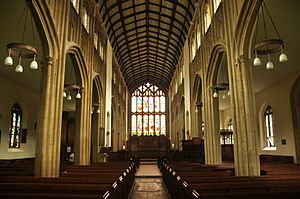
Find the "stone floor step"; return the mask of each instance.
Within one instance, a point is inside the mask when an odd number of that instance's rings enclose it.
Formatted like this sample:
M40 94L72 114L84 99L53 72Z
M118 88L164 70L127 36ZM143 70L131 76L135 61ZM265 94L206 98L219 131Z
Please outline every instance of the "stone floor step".
M140 159L141 166L142 165L157 165L157 159L149 158L144 158Z

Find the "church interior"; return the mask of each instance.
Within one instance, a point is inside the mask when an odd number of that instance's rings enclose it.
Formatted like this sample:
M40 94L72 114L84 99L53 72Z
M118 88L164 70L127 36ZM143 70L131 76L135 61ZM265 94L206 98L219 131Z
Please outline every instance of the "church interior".
M300 2L294 0L77 0L3 0L0 4L0 50L0 167L0 199L42 198L81 199L163 198L188 199L270 198L274 199L299 198L300 194L300 65L296 63L300 48Z

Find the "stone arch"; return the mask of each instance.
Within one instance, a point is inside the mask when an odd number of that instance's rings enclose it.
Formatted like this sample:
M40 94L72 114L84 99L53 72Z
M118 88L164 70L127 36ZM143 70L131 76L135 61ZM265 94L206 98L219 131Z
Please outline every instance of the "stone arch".
M205 141L204 143L205 147L205 159L206 163L214 164L218 164L222 162L221 154L220 137L220 130L219 107L219 99L212 96L213 92L213 87L217 82L220 65L223 56L226 51L225 45L218 43L212 49L208 65L207 76L205 80L205 85L208 92L205 96L204 104L206 110L209 110L208 114L206 114L204 122L205 124L205 137L204 135Z
M50 177L59 177L60 155L60 134L56 136L54 140L53 139L53 132L60 132L62 126L61 122L62 118L62 102L63 92L56 94L51 91L56 90L60 87L63 88L63 79L62 77L64 68L60 67L63 59L60 53L59 54L61 46L59 42L59 38L54 21L51 15L49 15L50 11L47 1L39 0L35 1L27 1L30 10L33 16L42 44L42 50L44 54L43 61L43 65L42 69L44 72L43 82L41 90L41 97L38 117L37 128L38 135L36 139L35 168L35 176ZM56 63L57 67L51 67ZM59 110L54 112L53 109ZM56 74L55 78L52 74ZM52 83L56 81L56 85ZM57 100L53 100L55 96ZM52 165L48 163L52 161ZM45 141L46 140L52 140L54 141Z
M100 148L101 146L105 146L105 140L104 119L104 115L105 117L104 108L104 103L102 86L98 75L97 75L93 78L92 93L92 109L91 114L92 112L91 121L91 161L94 162L98 161L99 159L103 159L103 157L100 157L99 154Z
M103 89L100 77L99 75L95 75L93 79L93 83L95 84L96 90L98 96L98 100L97 103L99 103L100 115L100 123L99 125L104 128L105 116L105 101L104 96Z
M231 89L234 96L235 103L233 103L233 107L234 111L232 115L234 130L235 147L234 147L236 168L235 173L238 175L259 175L260 166L257 148L258 139L257 136L258 129L255 107L253 102L255 101L253 87L252 88L253 83L252 72L249 61L252 51L252 43L255 28L254 27L256 19L262 0L256 1L245 1L241 7L240 15L238 19L235 31L231 36L232 40L231 41L232 48L231 49L229 61L232 66L230 68L232 75L233 83L232 81ZM255 150L243 150L250 148L247 146L255 146ZM247 170L243 168L252 168Z
M195 78L194 83L193 95L196 103L201 103L202 101L202 80L199 74L197 74Z
M76 101L76 112L75 121L78 120L78 122L75 122L75 131L74 146L74 150L75 164L81 164L85 165L90 163L91 143L91 113L92 101L90 98L92 89L91 88L91 83L88 78L87 66L85 61L83 55L82 51L78 45L72 45L66 50L66 54L70 54L73 62L75 62L74 64L77 83L81 88L81 100Z
M177 103L175 111L174 123L175 137L176 149L180 144L180 128L178 124L179 124L179 106Z
M193 98L194 104L193 104L195 112L195 120L194 125L195 131L194 135L198 137L199 136L202 140L203 135L202 128L202 120L203 122L202 115L202 109L203 105L202 100L203 102L202 95L202 80L199 74L197 74L194 81L193 96Z
M50 13L50 11L47 2L42 0L38 0L36 1L32 1L28 2L29 9L31 10L33 16L35 16L34 18L35 24L36 24L38 28L37 29L39 33L39 36L42 38L41 41L45 41L42 46L43 47L43 51L46 56L50 58L57 57L57 52L59 52L59 39L55 26L55 24L52 17L46 13Z
M300 77L298 77L296 81L294 83L291 89L290 97L291 109L292 114L292 118L294 133L295 146L296 154L296 158L295 162L298 163L300 162Z
M81 86L84 90L88 89L88 77L87 66L84 59L80 46L76 45L73 45L69 47L66 52L67 54L71 54L73 55L77 65L77 70L75 69L79 76L77 76L80 80Z
M117 140L118 142L117 138L118 138L116 129L117 123L117 109L115 99L116 98L112 97L111 102L111 136L110 141L111 139L111 144L112 150L116 151L117 149Z
M181 131L179 131L180 136L183 140L186 139L186 126L185 122L186 118L185 109L185 99L183 95L181 98L180 104L179 123L180 124L181 124L180 128L178 129Z
M207 80L207 84L209 87L214 86L212 85L216 83L221 60L223 55L226 50L225 46L222 44L218 44L213 47L209 61L207 75L208 79Z

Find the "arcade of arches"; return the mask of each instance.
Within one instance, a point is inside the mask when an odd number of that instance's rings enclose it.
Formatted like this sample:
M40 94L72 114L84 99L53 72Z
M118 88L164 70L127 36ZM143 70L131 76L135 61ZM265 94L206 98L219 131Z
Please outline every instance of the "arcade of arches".
M263 66L253 67L252 62L255 55L252 51L257 16L262 0L251 1L243 0L142 1L64 0L9 0L1 1L0 12L0 25L6 29L0 33L1 56L4 61L6 45L22 37L30 43L34 34L38 53L37 60L40 67L36 70L29 69L29 61L22 58L23 73L15 73L16 57L12 66L8 66L1 62L0 71L0 159L35 158L35 176L54 177L59 176L60 161L69 161L79 165L88 165L94 162L103 161L102 149L114 151L123 150L133 151L141 155L141 151L151 151L150 156L165 153L169 150L184 150L181 144L189 140L195 140L203 146L203 162L209 164L219 164L223 161L233 161L236 175L245 176L260 175L259 155L291 156L296 164L300 162L300 73L299 58L300 46L299 1L265 0L284 42L284 49L289 58L288 62L280 63L276 55L271 55L275 68L269 71ZM21 13L25 6L30 9L28 14L32 18L33 34L19 30L12 39L19 18L17 13ZM268 58L262 60L264 66ZM264 33L257 32L258 37Z

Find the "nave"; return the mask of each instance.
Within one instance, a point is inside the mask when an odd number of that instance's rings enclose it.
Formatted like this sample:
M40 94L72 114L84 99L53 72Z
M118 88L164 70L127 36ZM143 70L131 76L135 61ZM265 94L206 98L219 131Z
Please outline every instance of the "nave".
M154 196L153 188L159 192L163 190L172 198L230 198L249 197L284 198L298 196L298 167L300 160L300 71L299 63L300 40L300 1L292 0L160 0L2 0L0 8L0 26L5 28L0 33L1 60L0 65L0 160L3 164L0 169L2 184L1 193L4 198L127 198L135 195ZM167 160L159 160L160 178L134 176L140 164L129 157L156 158L164 155ZM272 18L271 24L267 23L265 29L261 28L263 16ZM24 54L22 50L29 50L30 55ZM263 37L266 32L274 37ZM273 35L271 26L277 26ZM260 47L267 47L264 52Z

